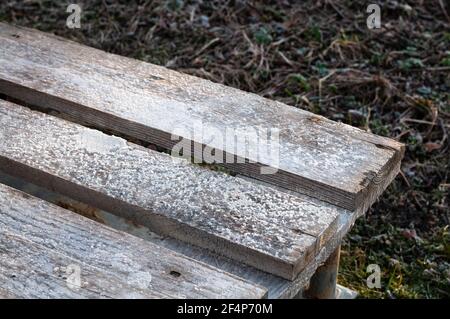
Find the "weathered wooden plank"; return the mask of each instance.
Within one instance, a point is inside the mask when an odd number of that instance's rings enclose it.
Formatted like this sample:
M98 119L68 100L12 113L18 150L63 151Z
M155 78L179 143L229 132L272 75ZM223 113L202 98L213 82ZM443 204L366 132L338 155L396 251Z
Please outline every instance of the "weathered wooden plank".
M17 295L10 291L2 288L0 288L0 299L19 299L19 297Z
M12 234L3 229L0 235L1 252L0 257L0 285L17 294L22 298L120 298L138 298L155 299L172 297L149 289L139 289L138 285L134 287L125 281L106 275L102 271L79 260L75 260L55 251L28 241L19 235ZM76 268L71 267L80 267L80 285L67 282L67 278ZM151 278L148 272L147 278ZM46 233L45 229L40 232Z
M46 187L92 205L135 221L158 233L170 236L210 250L288 279L293 279L305 266L334 232L338 216L344 209L304 196L296 196L265 186L193 165L183 159L179 159L129 143L120 138L109 136L97 131L5 101L0 101L0 170Z
M256 269L252 267L212 252L166 236L161 236L152 232L146 227L134 223L130 223L128 220L85 204L63 195L58 194L15 177L5 174L0 171L0 182L18 189L49 202L65 207L69 207L84 216L89 216L95 220L99 220L106 225L115 229L126 232L161 246L166 247L174 251L228 272L255 284L262 286L268 290L268 298L292 298L302 295L302 291L309 285L310 279L321 264L327 260L329 255L338 247L345 235L353 224L354 215L347 212L340 216L338 223L337 230L327 241L318 254L299 274L293 281L287 280L277 276ZM253 182L258 183L255 179Z
M14 189L0 183L0 292L4 291L6 296L13 294L15 297L34 298L262 298L266 296L267 291L258 285L252 284L230 274L178 254L160 246L112 229ZM67 281L67 277L80 269L80 281Z
M171 140L171 133L176 133L186 139L257 163L237 164L228 163L224 165L240 173L330 202L361 214L371 205L395 176L405 147L396 141L370 134L343 124L333 122L317 115L245 92L142 62L106 53L37 31L0 24L0 92L21 100L43 107L48 107L69 115L74 119L112 130L171 149L177 141ZM246 139L232 130L254 129L259 128L279 130L279 144L258 136L248 135ZM238 139L233 143L223 145L223 139L218 137L223 131ZM261 167L266 165L277 168L276 174L261 174ZM279 157L274 153L253 150L273 149L276 144L279 148ZM193 155L201 158L201 150L192 149ZM191 135L199 127L203 128L203 134Z

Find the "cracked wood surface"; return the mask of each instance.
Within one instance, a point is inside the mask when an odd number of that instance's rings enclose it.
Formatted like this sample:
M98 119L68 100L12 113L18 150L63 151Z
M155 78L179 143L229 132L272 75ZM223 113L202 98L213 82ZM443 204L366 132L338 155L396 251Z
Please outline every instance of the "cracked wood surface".
M107 53L41 32L0 23L0 92L20 100L42 107L54 109L78 121L121 133L171 149L176 141L171 140L171 134L176 129L177 134L199 144L206 145L255 162L247 164L224 164L240 174L246 175L329 202L360 214L364 213L383 191L396 175L405 147L396 141L369 133L281 103L195 77L172 71L166 68ZM223 141L212 136L231 129L244 130L258 127L279 130L280 142L270 145L252 135L244 141L238 137L236 145L222 145ZM247 154L247 150L256 150L258 146L279 147L279 159L266 152ZM260 174L260 168L266 165L277 168L277 174ZM204 136L192 136L193 129L200 126L207 132Z
M336 206L302 195L297 196L266 186L194 165L183 159L179 159L129 143L122 139L5 101L0 101L0 169L7 173L43 186L123 217L133 220L157 233L169 236L199 246L270 273L292 280L319 251L336 230L337 219L345 210Z
M110 228L49 203L4 185L0 184L0 298L266 298L267 291L263 288L203 263L198 262L158 245ZM67 279L79 267L81 281L68 281Z

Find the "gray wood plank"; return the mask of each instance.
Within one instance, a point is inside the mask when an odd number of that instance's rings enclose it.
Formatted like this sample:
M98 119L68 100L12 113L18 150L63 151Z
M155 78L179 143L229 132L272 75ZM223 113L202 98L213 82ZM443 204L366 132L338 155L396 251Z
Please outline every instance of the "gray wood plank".
M21 298L105 298L144 298L149 299L170 298L170 296L149 289L148 291L134 287L126 282L104 274L101 270L52 250L29 241L2 228L0 236L1 251L0 258L0 285L15 293L19 294ZM80 267L80 286L76 283L70 287L67 282L67 278L73 271L70 267ZM45 233L45 228L40 232ZM68 275L66 269L70 270Z
M264 298L267 292L264 288L202 263L197 262L160 246L119 231L114 230L83 217L4 185L0 184L0 293L5 296L28 298ZM68 285L67 278L72 272L67 273L67 267L80 270L80 287L75 281Z
M0 299L19 299L19 297L17 295L10 291L2 288L0 288Z
M346 210L303 195L296 196L265 186L204 168L176 158L129 143L122 139L4 101L0 101L0 169L9 174L16 176L137 222L148 227L154 232L172 237L210 250L287 279L293 279L315 255L335 231L338 216Z
M398 164L403 156L404 146L393 140L373 135L358 129L328 120L323 117L248 93L154 65L110 54L37 31L0 24L0 92L29 103L58 110L76 120L121 133L171 149L177 141L170 139L176 127L178 135L195 142L255 162L248 164L223 164L229 168L241 174L246 175L324 200L361 214L373 203L396 175ZM279 130L279 159L264 151L247 154L246 149L256 150L258 146L271 148L275 145L252 136L245 140L238 138L236 144L222 145L223 141L213 135L232 129L254 129L258 127ZM261 168L266 165L277 168L276 174L261 174ZM193 129L203 126L205 135L192 136ZM193 149L193 156L200 157L200 151Z
M144 226L129 222L128 220L85 204L63 195L55 193L43 188L3 173L0 170L0 182L21 190L27 193L58 205L65 207L70 207L83 216L88 216L95 220L99 220L106 225L115 229L126 232L146 240L168 248L176 252L192 258L228 272L268 289L268 298L293 298L301 294L302 290L306 288L310 279L319 265L325 261L328 257L339 245L342 239L353 224L354 214L346 213L340 216L336 232L327 241L315 258L305 267L293 281L290 281L263 271L258 270L253 267L249 266L209 251L166 236L161 236L154 233ZM252 181L258 184L258 181L254 180Z

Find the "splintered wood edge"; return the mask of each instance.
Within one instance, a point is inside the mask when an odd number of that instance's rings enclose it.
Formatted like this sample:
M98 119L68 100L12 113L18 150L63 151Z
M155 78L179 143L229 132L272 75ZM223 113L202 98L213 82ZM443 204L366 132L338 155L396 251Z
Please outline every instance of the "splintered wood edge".
M401 167L401 161L403 157L404 153L404 145L402 145L399 151L397 151L394 157L393 157L386 163L381 172L373 175L368 181L367 188L358 193L356 200L359 203L356 205L357 209L355 211L355 217L358 217L365 214L365 213L371 206L371 205L377 201L379 197L396 177L400 171Z

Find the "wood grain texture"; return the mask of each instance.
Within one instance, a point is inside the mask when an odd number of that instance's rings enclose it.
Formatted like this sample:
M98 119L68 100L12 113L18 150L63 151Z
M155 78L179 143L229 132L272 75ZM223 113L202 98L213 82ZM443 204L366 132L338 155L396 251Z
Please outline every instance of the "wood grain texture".
M268 298L293 298L302 295L302 290L307 288L310 279L319 265L323 263L328 257L340 244L343 238L353 224L354 215L347 212L340 216L338 222L337 231L329 238L316 256L299 274L293 281L287 280L269 273L258 270L252 267L212 252L175 239L167 236L160 236L151 231L146 227L136 224L118 216L86 205L66 196L52 192L46 189L9 175L5 174L0 171L0 182L18 189L49 202L66 207L76 207L76 211L84 216L86 215L96 219L102 220L102 223L117 230L126 232L161 246L166 247L176 252L194 259L203 262L261 286L268 290ZM254 183L262 183L256 180L253 180ZM95 210L95 217L91 214Z
M0 24L0 92L15 98L38 106L51 108L68 115L75 120L118 132L171 149L176 141L171 140L171 133L177 128L177 134L198 144L221 150L256 163L224 165L241 174L249 176L338 205L361 214L374 202L395 176L404 151L404 145L390 139L373 135L358 129L328 120L320 116L248 93L195 77L172 71L162 67L107 53L37 31ZM214 138L213 134L233 129L244 129L257 127L279 129L279 161L265 152L247 155L246 150L268 145L260 139L251 137L243 141L238 138L236 145L223 145L223 141ZM260 174L260 168L267 165L278 168L277 174ZM202 136L192 136L193 129L201 125L206 133Z
M267 292L264 288L202 263L197 262L160 246L112 229L14 189L0 183L0 296L7 298L17 297L24 298L264 298ZM66 269L76 266L80 269L81 285L68 285L67 278L72 273Z
M11 174L132 220L160 234L167 235L210 250L287 279L293 279L315 255L334 232L338 216L345 210L303 195L296 196L265 186L193 165L187 161L141 147L91 129L5 101L0 101L0 169Z
M19 299L19 297L17 295L10 291L2 288L0 288L0 299Z

